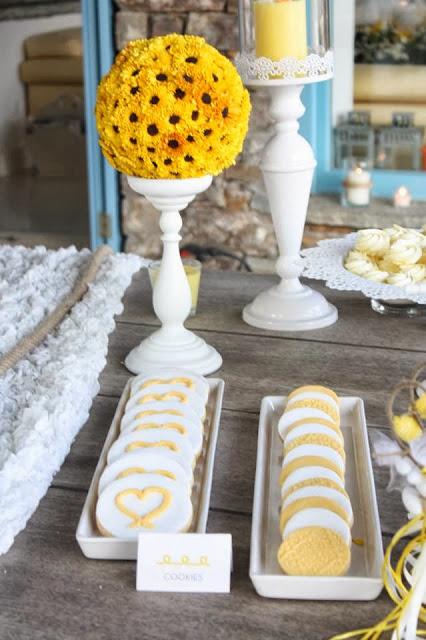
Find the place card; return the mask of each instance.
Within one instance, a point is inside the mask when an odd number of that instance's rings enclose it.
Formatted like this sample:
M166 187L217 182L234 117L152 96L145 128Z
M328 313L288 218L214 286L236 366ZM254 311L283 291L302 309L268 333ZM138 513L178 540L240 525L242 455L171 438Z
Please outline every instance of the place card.
M140 533L138 540L136 590L142 591L201 592L210 593L229 593L232 556L232 536L228 534L196 534L184 533L180 534Z

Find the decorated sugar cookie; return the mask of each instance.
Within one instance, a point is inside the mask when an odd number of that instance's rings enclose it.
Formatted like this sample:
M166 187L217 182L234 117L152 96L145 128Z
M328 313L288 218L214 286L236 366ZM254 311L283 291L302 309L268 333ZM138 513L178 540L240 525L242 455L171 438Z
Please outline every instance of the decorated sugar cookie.
M188 439L175 431L158 428L140 432L123 433L112 445L108 452L107 458L108 464L112 464L122 454L137 450L149 450L161 453L163 449L176 453L176 458L185 470L191 470L195 459L192 447Z
M157 402L153 401L143 405L134 405L131 409L127 409L121 421L121 430L124 430L132 422L137 419L145 419L156 415L165 414L169 416L176 417L174 416L182 417L200 425L202 429L203 422L193 409L193 408L187 405L179 405L171 401L163 402Z
M335 405L334 401L330 398L324 399L310 398L300 399L297 397L289 399L286 406L285 413L298 408L308 408L321 410L327 414L327 415L335 424L340 425L340 418L339 409Z
M309 466L299 468L292 472L288 476L281 485L281 495L283 500L293 492L303 487L310 486L323 486L332 488L340 491L346 495L344 487L344 482L340 475L328 468L320 466Z
M181 369L166 368L160 371L154 376L147 377L142 375L136 376L131 385L131 396L141 390L149 389L156 385L171 384L193 391L199 395L205 404L208 400L209 388L209 384L202 376L198 376Z
M182 485L187 485L189 493L192 486L193 480L192 471L183 468L176 453L165 448L161 448L161 453L158 453L159 449L155 450L143 450L139 449L123 454L117 458L110 464L106 466L99 480L98 491L100 493L104 490L106 486L115 480L132 475L146 473L155 473L174 480Z
M290 575L315 576L338 576L343 575L349 570L351 555L350 550L351 538L349 526L344 520L334 513L326 509L312 508L297 512L287 523L283 532L283 541L278 551L278 561L283 571Z
M136 406L142 407L153 402L172 402L178 409L181 405L191 407L196 414L202 419L205 415L205 403L201 397L194 391L177 384L158 384L136 391L129 399L126 406L126 411L131 409Z
M135 419L124 428L122 429L122 433L137 432L146 431L155 428L160 428L168 430L173 430L189 439L195 455L198 456L202 450L203 440L203 433L202 426L200 422L195 423L185 418L178 416L173 416L160 413L143 418Z
M287 477L295 470L302 467L317 466L323 466L337 473L343 481L345 472L345 464L341 455L331 447L318 445L311 445L307 444L298 446L284 456L283 466L280 478L280 482L284 482Z
M302 445L318 445L330 447L336 451L342 457L345 462L346 456L344 448L341 443L336 441L334 437L328 435L309 433L311 434L302 435L285 442L284 447L285 456L294 449Z
M307 486L294 491L283 500L281 508L280 527L280 531L282 532L286 524L292 516L299 511L310 508L320 508L327 509L335 513L345 520L350 527L353 523L353 514L351 504L347 495L337 489L321 486Z
M290 402L308 399L315 399L332 404L336 411L339 411L339 399L335 392L323 386L309 385L297 388L288 395L288 405Z
M286 429L284 439L292 430L301 426L308 425L314 425L312 426L320 425L332 430L343 440L342 432L340 426L334 422L329 417L326 419L320 418L311 417L298 420L289 425Z
M318 436L325 436L332 439L342 447L344 443L343 435L340 431L325 425L315 423L315 422L306 424L303 421L299 426L289 429L286 434L284 440L284 449L286 450L289 445L300 438L313 435Z
M324 404L320 407L322 408L309 406L300 406L299 403L295 403L290 406L292 407L287 407L280 419L278 425L279 435L284 439L288 429L297 422L307 419L319 419L334 423L338 427L339 423L330 414L335 410L329 405ZM308 401L299 401L303 403Z
M135 540L140 532L152 532L175 533L187 531L191 525L193 513L192 505L186 484L182 484L158 474L149 473L128 476L114 481L107 485L98 498L96 509L96 520L98 528L102 535Z

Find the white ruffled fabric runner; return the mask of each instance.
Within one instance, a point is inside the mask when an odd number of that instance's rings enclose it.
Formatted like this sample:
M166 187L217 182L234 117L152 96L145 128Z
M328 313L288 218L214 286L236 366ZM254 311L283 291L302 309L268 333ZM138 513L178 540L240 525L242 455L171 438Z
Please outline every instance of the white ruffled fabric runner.
M63 462L77 433L87 420L92 401L99 389L98 378L105 365L108 345L108 335L115 328L114 316L122 311L121 299L133 275L148 262L134 255L116 254L106 258L88 292L52 334L38 347L0 378L0 554L8 550L18 532L24 528ZM42 319L46 317L72 288L91 255L88 250L78 251L73 247L51 252L40 246L33 249L4 246L0 250L0 355L5 354L24 336L30 333Z

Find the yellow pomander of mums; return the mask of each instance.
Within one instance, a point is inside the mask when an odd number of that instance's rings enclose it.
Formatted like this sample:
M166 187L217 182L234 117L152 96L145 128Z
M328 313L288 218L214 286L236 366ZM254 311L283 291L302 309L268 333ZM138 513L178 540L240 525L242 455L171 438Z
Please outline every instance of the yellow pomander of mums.
M104 155L114 168L128 175L156 179L192 178L210 174L216 175L234 163L237 155L241 152L251 109L249 95L232 63L200 37L173 34L162 37L131 41L118 55L110 70L100 82L97 95L96 118L101 147Z
M422 435L422 429L419 423L415 417L408 414L404 414L400 416L394 416L393 420L393 424L394 430L397 436L404 442L409 443L418 438Z

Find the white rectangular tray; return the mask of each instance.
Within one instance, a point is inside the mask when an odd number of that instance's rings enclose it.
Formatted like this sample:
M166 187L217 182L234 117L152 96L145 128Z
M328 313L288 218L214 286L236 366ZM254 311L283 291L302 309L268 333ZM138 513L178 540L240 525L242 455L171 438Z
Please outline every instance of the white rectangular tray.
M96 527L94 514L96 506L99 478L106 465L108 450L117 437L120 431L120 424L130 392L131 378L126 384L115 413L113 421L107 435L83 508L76 533L76 537L83 554L89 558L98 559L137 560L137 541L101 536ZM206 529L210 500L215 454L220 421L224 387L224 382L220 379L207 379L210 388L206 410L203 449L198 459L194 474L194 483L191 497L194 510L194 518L190 532L199 533L204 533Z
M353 544L351 565L347 575L340 577L306 577L285 575L278 564L277 553L281 540L279 525L280 488L279 481L282 458L282 442L278 433L277 424L285 406L286 398L270 396L263 398L260 415L251 541L250 566L250 577L258 594L265 597L291 599L320 600L372 600L378 597L383 587L381 572L383 557L381 533L363 402L359 397L340 397L342 432L345 440L346 462L346 488L350 497L354 513L353 539L363 540L363 546Z

